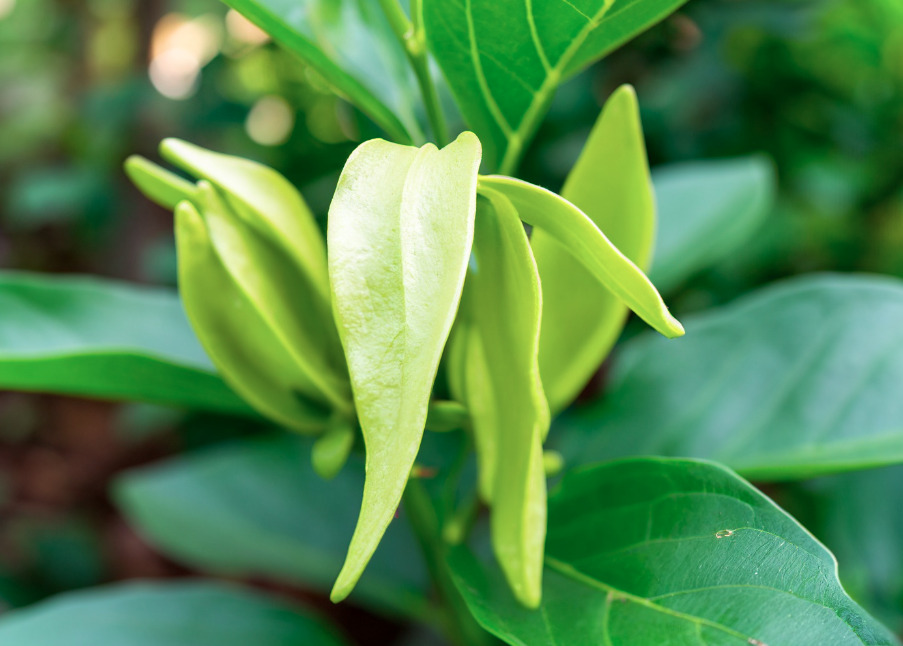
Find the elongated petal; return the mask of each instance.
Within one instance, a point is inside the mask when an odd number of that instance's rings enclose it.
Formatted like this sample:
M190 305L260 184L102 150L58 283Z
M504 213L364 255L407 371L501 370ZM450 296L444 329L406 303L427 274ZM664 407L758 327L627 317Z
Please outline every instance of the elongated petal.
M299 372L299 383L305 383L302 394L350 414L351 397L337 332L331 316L331 310L317 296L309 278L283 248L256 234L252 227L231 212L220 193L206 181L201 181L199 194L209 237L217 255L234 283L287 352L295 366L293 372Z
M176 239L179 258L179 288L188 317L203 346L228 383L246 400L259 411L287 427L302 432L320 431L326 425L327 411L307 402L299 393L304 386L296 381L298 372L285 348L276 337L268 333L268 328L253 305L245 298L231 278L213 249L207 228L201 215L191 203L184 201L176 207Z
M651 326L665 336L671 338L682 336L685 332L680 323L671 315L658 292L642 271L616 248L585 213L559 195L538 186L513 178L498 176L480 177L480 186L497 190L510 199L524 222L544 230L564 246L600 281L632 310Z
M540 379L538 359L541 301L538 273L524 228L511 202L500 193L486 189L477 214L474 249L477 269L469 273L465 286L468 321L470 328L464 373L464 399L469 408L478 454L482 492L491 504L491 527L493 548L515 595L525 605L535 608L540 602L543 553L546 524L546 492L541 443L549 427L550 415Z
M292 254L316 287L321 298L328 302L329 292L324 240L311 212L295 187L276 171L258 163L242 158L216 153L177 139L165 139L159 147L164 159L201 179L205 179L222 191L230 207L247 219L248 223L272 238L274 242Z
M338 602L349 594L377 546L400 501L422 437L432 385L458 305L472 243L480 146L476 136L466 132L454 143L440 151L430 144L418 150L375 139L360 146L347 162L330 208L328 232L329 266L336 320L348 362L356 405L367 449L367 475L360 518L349 548L348 557L333 590L332 599Z
M133 155L126 160L124 167L128 176L136 186L147 198L166 209L173 209L180 201L193 199L196 195L197 190L195 185L141 156Z
M614 345L626 321L627 308L619 298L599 281L579 260L552 235L538 227L533 233L531 243L543 286L543 329L540 342L540 364L543 383L553 414L562 410L578 395ZM561 195L583 211L618 249L641 269L647 268L655 238L656 211L636 96L631 86L622 86L607 102L563 188Z

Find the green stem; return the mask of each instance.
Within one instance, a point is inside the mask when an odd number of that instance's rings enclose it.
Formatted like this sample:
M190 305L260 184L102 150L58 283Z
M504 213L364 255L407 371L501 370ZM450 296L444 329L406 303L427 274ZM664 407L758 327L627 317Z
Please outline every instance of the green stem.
M440 521L430 496L422 482L415 478L410 478L404 494L404 506L426 561L428 570L447 611L446 626L449 638L459 646L479 646L490 643L486 632L481 629L472 616L451 577L446 560L449 547L442 539Z
M430 74L428 54L425 33L422 27L421 16L422 12L419 0L411 0L411 9L414 20L410 20L397 0L380 0L380 4L395 34L405 51L413 68L423 99L429 122L437 145L444 146L448 141L447 125L437 90Z

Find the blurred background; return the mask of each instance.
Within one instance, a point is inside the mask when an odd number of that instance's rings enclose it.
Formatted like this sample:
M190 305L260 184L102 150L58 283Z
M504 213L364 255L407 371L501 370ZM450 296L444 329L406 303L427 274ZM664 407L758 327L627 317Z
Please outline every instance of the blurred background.
M58 273L87 273L151 284L174 285L175 264L171 216L142 198L121 173L123 159L134 152L155 159L158 140L170 135L273 165L298 185L319 217L323 217L342 164L357 142L378 134L365 118L334 96L321 78L218 0L0 0L0 268ZM695 277L676 294L675 305L683 314L724 302L757 285L791 274L821 270L879 272L903 277L903 4L898 0L692 0L683 10L563 87L521 171L525 179L559 189L607 95L624 81L638 87L651 164L765 153L774 160L780 181L777 205L754 242L722 264ZM180 413L146 406L123 406L61 397L0 393L0 605L12 608L57 592L126 578L186 576L192 572L154 552L116 513L107 495L109 480L125 468L257 430L207 418L187 420ZM850 569L845 578L856 594L888 621L900 620L903 582L886 581L883 596L869 597L869 583ZM772 492L833 547L825 522L809 503L827 483Z

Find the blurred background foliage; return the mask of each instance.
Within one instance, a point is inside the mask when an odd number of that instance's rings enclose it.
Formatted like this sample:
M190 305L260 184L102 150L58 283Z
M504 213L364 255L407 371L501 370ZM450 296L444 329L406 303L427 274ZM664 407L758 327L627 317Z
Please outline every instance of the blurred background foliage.
M148 203L127 182L120 168L127 154L140 153L154 159L158 140L177 135L212 149L252 157L278 168L300 187L318 215L323 217L341 166L356 142L380 134L356 111L334 96L319 76L217 0L0 0L0 268L58 272L83 272L157 284L174 284L175 266L170 215ZM818 270L879 272L903 277L903 4L900 0L692 0L683 10L563 87L522 168L524 178L559 189L606 97L621 82L637 86L652 165L764 152L775 161L780 190L775 210L754 240L724 263L695 277L674 295L675 307L683 313L726 301L755 286L788 275ZM256 429L224 427L212 418L185 420L181 414L145 406L119 406L59 397L0 393L0 601L14 607L52 593L122 578L182 576L190 572L155 553L118 517L107 497L109 480L124 468ZM843 490L853 479L840 479L770 491L838 551L856 552L843 520L869 496L840 510L829 507L825 491ZM875 583L868 574L902 560L899 539L870 551L872 564L851 561L845 578L853 593L897 627L903 611L903 582L889 576ZM899 483L903 476L887 469L879 477ZM874 479L854 491L868 492Z

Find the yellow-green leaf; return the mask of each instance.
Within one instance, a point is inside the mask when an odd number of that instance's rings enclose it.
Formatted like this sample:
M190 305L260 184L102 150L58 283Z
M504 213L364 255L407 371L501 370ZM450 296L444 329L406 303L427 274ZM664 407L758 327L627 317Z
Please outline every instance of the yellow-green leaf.
M333 589L332 598L338 602L351 592L392 518L399 503L422 438L433 381L457 309L472 244L478 170L481 154L479 140L471 133L466 133L441 151L431 144L418 149L375 140L364 143L351 155L343 171L329 213L328 238L330 275L336 320L348 363L356 406L367 450L367 473L361 512L344 566Z
M302 432L315 432L325 428L327 411L306 401L300 394L305 385L299 381L302 377L288 352L276 336L272 334L258 312L234 283L213 248L208 230L200 213L190 202L184 201L176 207L176 239L179 258L179 286L185 310L200 341L229 384L256 409L289 428Z
M548 233L564 246L600 281L632 310L651 326L667 337L673 338L684 335L683 327L671 314L653 285L639 268L616 248L585 213L568 201L552 192L532 184L512 178L499 176L480 177L480 187L498 190L511 200L523 221Z
M605 106L562 190L562 196L584 212L622 254L644 271L648 266L655 238L655 204L636 96L632 86L623 86L614 93ZM543 383L553 415L573 401L612 348L626 320L627 308L615 294L604 286L554 237L540 227L534 231L531 241L543 288L542 333L540 339L540 366Z
M474 245L475 269L469 272L466 284L467 347L462 378L451 380L463 386L463 398L469 409L478 453L481 493L491 504L492 546L515 596L527 607L539 605L546 521L546 494L542 442L549 425L549 411L540 380L538 357L541 305L539 278L525 230L511 202L497 191L485 190L479 202Z

